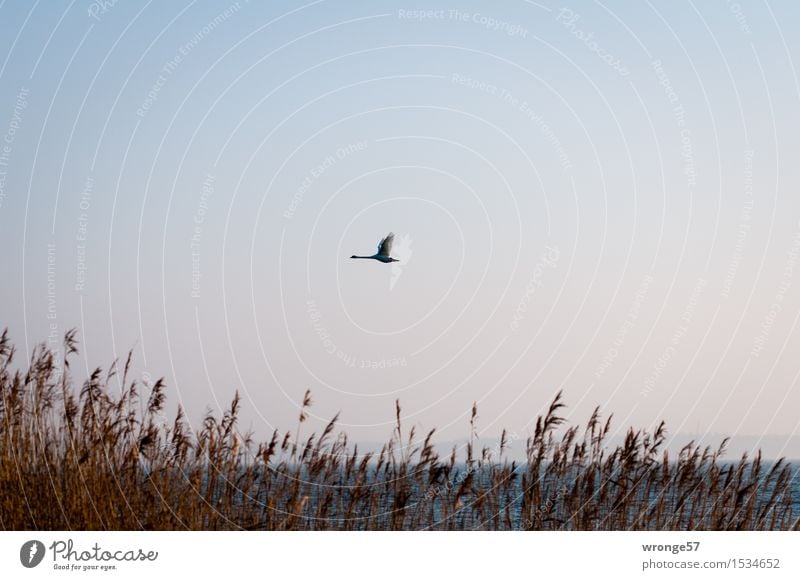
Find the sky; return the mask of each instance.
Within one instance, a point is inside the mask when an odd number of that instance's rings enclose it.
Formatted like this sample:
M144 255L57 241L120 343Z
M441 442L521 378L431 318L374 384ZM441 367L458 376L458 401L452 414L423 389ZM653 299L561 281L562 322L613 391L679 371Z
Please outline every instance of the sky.
M583 423L596 406L614 416L615 434L665 421L672 436L744 436L755 446L771 440L776 454L798 455L800 270L800 131L797 23L800 9L794 2L450 2L325 1L299 2L33 2L10 0L0 4L0 327L7 327L24 359L40 342L58 350L63 332L76 327L81 345L78 377L133 352L134 375L147 383L164 376L172 404L181 404L196 425L206 411L221 412L238 389L243 398L242 425L261 436L295 427L302 394L310 388L314 402L307 430L317 429L337 412L352 441L380 441L390 436L397 399L407 423L449 441L468 436L471 405L477 402L479 435L489 441L505 428L523 438L558 391L563 391L568 420ZM395 232L396 265L348 259L370 253L389 231Z

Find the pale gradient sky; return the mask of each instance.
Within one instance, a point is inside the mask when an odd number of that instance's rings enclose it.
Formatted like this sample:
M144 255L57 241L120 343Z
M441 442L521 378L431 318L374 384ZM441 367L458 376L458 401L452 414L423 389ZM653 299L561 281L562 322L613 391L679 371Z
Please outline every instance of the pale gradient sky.
M397 397L410 424L453 439L467 435L469 407L477 400L481 433L490 439L504 427L521 435L561 388L572 419L583 421L596 404L615 414L617 427L652 425L663 418L672 432L791 436L797 432L800 293L800 85L797 78L799 9L795 2L451 2L130 2L29 2L0 2L0 301L3 319L24 355L50 334L80 328L82 372L134 350L136 374L167 379L171 401L180 401L193 420L228 403L237 387L244 396L244 424L263 436L274 427L293 428L303 391L312 388L314 421L325 421L338 411L352 440L376 440L389 436ZM390 230L411 243L393 287L391 266L347 259L368 252Z

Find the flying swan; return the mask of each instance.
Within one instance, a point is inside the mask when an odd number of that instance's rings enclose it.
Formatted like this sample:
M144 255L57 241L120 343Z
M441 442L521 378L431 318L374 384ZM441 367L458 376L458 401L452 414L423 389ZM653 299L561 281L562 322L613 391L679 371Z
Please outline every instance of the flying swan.
M390 232L386 237L382 239L378 245L377 253L371 256L362 256L352 255L350 259L373 259L385 263L398 262L399 260L390 256L392 245L394 238L394 234Z

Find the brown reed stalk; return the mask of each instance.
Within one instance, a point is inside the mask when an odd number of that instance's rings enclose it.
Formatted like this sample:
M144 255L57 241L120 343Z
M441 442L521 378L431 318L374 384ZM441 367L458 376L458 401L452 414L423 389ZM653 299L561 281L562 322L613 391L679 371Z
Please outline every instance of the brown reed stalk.
M510 436L504 429L497 446L478 449L477 404L472 406L463 458L455 445L448 456L440 457L434 442L435 428L419 441L415 428L404 430L400 402L395 403L395 427L380 452L362 454L337 427L337 413L319 433L301 434L312 403L310 389L304 393L295 432L274 430L267 442L254 442L252 433L239 430L240 398L238 392L222 414L207 413L197 430L192 430L180 406L171 421L165 416L167 386L162 379L151 384L131 379L132 353L121 366L115 361L105 373L97 367L76 387L69 361L79 352L75 330L65 334L62 358L40 344L22 368L15 368L15 349L6 330L0 336L0 527L11 530L44 529L179 530L183 529L340 530L474 529L500 530L799 530L800 523L793 494L798 474L782 459L766 466L759 452L730 463L722 461L727 440L715 449L690 442L673 458L664 448L667 428L663 422L651 431L629 429L620 444L610 442L611 415L604 422L597 407L584 427L564 425L562 392L558 392L526 441L524 463L509 462Z

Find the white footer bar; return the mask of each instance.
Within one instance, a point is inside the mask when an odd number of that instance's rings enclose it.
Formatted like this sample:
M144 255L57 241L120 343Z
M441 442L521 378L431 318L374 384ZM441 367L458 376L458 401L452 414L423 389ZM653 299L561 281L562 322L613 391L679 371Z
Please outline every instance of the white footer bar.
M174 574L191 574L198 578L250 579L255 572L259 578L359 579L412 578L474 578L496 580L499 574L522 574L526 577L563 578L585 573L597 578L800 578L800 532L339 532L30 532L0 532L0 576L7 578L172 578Z

